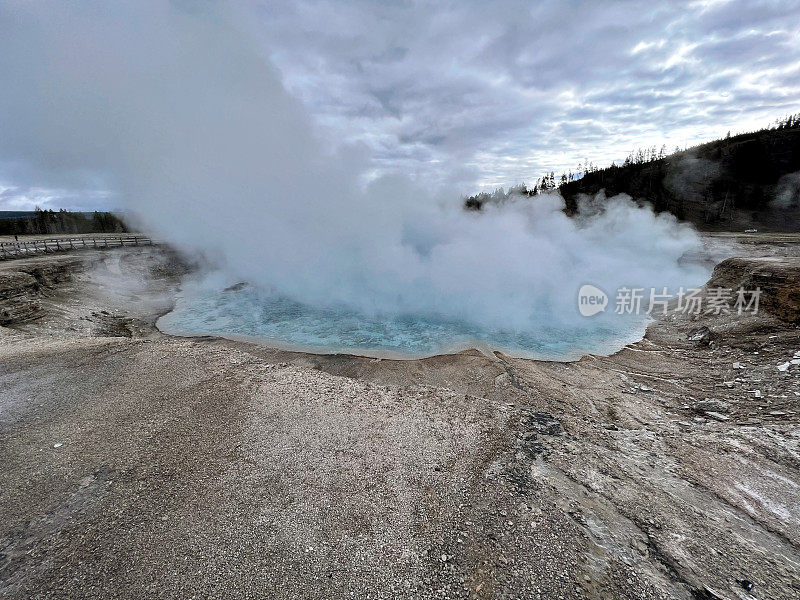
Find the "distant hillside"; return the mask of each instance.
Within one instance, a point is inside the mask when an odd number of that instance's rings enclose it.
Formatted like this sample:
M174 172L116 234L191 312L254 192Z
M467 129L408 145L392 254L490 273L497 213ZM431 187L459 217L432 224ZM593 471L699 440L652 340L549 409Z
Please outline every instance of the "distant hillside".
M36 215L36 211L0 211L0 220L13 219L24 218L28 218L32 217Z
M62 209L56 212L51 210L21 211L0 211L0 235L51 234L62 233L103 233L128 232L127 227L119 217L110 212L71 212Z
M593 195L604 189L607 197L625 192L636 200L650 202L657 212L668 211L704 230L735 230L752 228L774 231L800 231L800 114L780 121L776 127L717 140L668 155L653 149L632 154L621 166L614 165L604 169L589 168L580 179L564 174L557 180L553 173L539 180L533 191L521 186L513 189L513 194L530 196L549 188L557 188L566 201L568 214L575 213L581 195ZM508 193L471 196L465 200L465 208L479 210L486 201L496 201Z

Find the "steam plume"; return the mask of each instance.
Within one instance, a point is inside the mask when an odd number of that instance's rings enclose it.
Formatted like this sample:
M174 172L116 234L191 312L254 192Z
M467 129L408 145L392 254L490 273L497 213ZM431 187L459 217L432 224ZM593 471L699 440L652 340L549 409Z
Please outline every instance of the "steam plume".
M8 84L0 98L0 160L12 161L44 184L57 185L69 181L98 181L118 193L122 202L140 218L146 229L190 252L202 251L235 275L312 304L343 304L370 312L437 314L494 326L524 328L534 319L575 323L575 293L582 283L595 283L610 291L619 286L671 286L697 282L698 275L678 268L678 258L696 241L693 233L668 216L657 216L622 197L609 202L605 211L584 221L565 218L558 195L521 202L475 215L461 211L455 193L425 191L403 177L382 178L365 187L360 182L368 161L356 147L325 151L303 106L286 92L275 69L228 15L213 5L190 11L179 3L135 2L116 5L112 12L104 3L39 5L13 1L0 7L0 79Z

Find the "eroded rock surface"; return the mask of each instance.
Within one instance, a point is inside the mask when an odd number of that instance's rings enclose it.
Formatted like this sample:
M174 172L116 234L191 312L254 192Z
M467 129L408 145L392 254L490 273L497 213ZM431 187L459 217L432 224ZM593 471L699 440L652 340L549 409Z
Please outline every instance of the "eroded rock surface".
M741 288L748 290L762 289L761 307L780 319L792 323L800 323L800 260L795 258L777 257L753 258L734 257L725 260L716 267L708 286L729 288L735 290Z
M766 313L753 317L672 315L650 326L646 339L610 357L588 357L573 363L538 362L472 351L411 361L289 352L219 338L185 339L161 335L152 324L169 305L176 281L155 248L83 256L70 277L40 293L22 275L3 280L39 299L39 317L17 319L0 333L0 598L216 597L245 598L797 598L800 593L800 365L800 331L784 319ZM707 327L711 343L691 341L691 332ZM0 311L18 295L0 298Z

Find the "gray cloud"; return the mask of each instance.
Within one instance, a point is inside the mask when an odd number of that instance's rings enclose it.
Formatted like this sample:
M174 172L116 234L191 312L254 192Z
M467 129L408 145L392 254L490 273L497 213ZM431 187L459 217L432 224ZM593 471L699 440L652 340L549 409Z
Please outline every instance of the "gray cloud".
M374 173L399 172L454 182L461 193L482 186L531 181L544 172L569 170L586 157L599 165L620 159L637 146L690 144L735 131L763 126L782 114L800 111L800 5L794 1L755 2L751 0L640 3L631 1L603 2L386 2L315 0L280 2L254 0L240 6L240 27L247 28L276 66L288 90L303 102L331 144L343 141L361 143L368 149ZM97 189L103 171L75 173L68 165L54 163L37 173L0 167L0 184L65 189L75 198L81 189ZM5 142L17 155L0 156L7 161L25 161L25 138ZM132 21L130 35L146 35ZM0 59L13 63L14 55Z
M380 149L380 169L406 169L411 155L427 161L478 163L477 182L489 185L534 179L543 171L568 169L585 157L602 164L621 157L634 147L665 143L669 146L691 144L735 130L763 126L778 116L800 109L800 84L792 76L800 59L800 6L795 2L659 2L650 6L635 2L554 2L459 3L369 3L301 2L276 10L266 3L256 4L263 16L256 26L269 41L270 51L289 85L336 132L351 131L356 120L367 144Z

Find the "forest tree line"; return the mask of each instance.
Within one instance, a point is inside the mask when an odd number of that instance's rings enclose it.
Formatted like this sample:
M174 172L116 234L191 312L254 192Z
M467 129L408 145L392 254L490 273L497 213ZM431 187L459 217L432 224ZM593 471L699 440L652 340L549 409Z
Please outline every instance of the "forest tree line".
M729 133L724 138L667 154L665 146L640 149L630 153L622 163L600 168L590 162L579 164L575 174L569 170L559 177L552 171L538 179L531 188L522 184L507 189L499 188L492 193L484 192L464 199L464 207L469 210L480 210L486 204L500 203L512 197L530 197L557 189L566 200L566 213L575 213L580 195L593 195L604 189L608 197L624 192L635 199L649 202L657 212L669 211L678 217L705 226L720 226L745 212L751 221L759 221L762 213L777 208L799 208L800 192L800 113L779 119L770 127L733 136Z
M129 231L122 219L113 213L96 211L92 213L74 212L62 209L58 211L46 210L36 207L34 214L27 216L2 217L0 212L0 235L57 234L114 233L123 233Z

